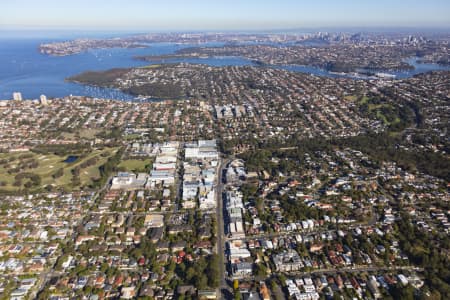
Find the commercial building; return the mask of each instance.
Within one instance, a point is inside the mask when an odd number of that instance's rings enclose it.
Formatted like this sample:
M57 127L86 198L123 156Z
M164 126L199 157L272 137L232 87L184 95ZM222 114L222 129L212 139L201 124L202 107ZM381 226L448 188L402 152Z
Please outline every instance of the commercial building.
M19 92L14 92L13 95L13 100L17 101L21 101L23 100L22 98L22 94Z

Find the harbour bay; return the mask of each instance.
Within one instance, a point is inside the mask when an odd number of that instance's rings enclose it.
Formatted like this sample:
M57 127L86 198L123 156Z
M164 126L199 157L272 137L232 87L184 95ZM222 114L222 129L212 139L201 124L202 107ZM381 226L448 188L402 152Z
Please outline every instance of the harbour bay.
M134 56L147 55L163 55L172 54L183 48L203 46L222 46L222 43L186 44L166 43L150 43L147 48L137 48L127 49L121 48L99 49L91 50L78 54L60 57L41 54L38 50L39 44L54 41L40 38L16 39L2 38L0 44L0 99L10 99L13 92L21 92L25 99L37 99L42 94L52 97L62 97L70 95L88 96L93 97L126 100L133 100L135 97L114 89L86 86L64 80L71 76L87 71L107 70L113 68L138 67L153 64L176 63L182 62L186 63L203 64L214 66L232 66L257 65L254 61L241 57L178 58L148 62L135 59ZM361 79L367 79L367 77L350 74L338 74L314 67L304 66L287 65L285 66L268 66L296 72L307 73L318 76L343 77ZM413 57L406 61L416 68L411 71L388 72L398 79L408 78L420 73L436 70L449 70L450 68L432 64L419 64Z

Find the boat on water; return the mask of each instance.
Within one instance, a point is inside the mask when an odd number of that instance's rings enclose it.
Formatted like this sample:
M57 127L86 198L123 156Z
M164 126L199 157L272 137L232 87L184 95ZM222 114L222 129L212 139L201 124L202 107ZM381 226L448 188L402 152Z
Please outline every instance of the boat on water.
M388 79L395 79L396 77L396 75L387 73L379 72L374 74L376 75L375 76L379 78Z

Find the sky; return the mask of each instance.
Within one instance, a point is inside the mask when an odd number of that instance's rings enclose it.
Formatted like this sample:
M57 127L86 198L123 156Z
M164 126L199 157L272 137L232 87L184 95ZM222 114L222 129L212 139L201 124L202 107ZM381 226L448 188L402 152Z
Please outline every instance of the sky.
M379 27L450 28L450 0L285 0L89 0L0 0L0 29L63 29L132 30L257 30L338 27Z

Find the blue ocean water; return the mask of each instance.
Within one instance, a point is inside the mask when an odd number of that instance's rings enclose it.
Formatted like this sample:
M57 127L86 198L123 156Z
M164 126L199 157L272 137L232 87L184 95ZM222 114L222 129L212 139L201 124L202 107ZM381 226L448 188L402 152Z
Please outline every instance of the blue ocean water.
M147 65L150 63L133 59L137 55L158 55L172 53L178 49L196 45L180 45L168 43L161 43L153 44L147 48L125 49L117 48L92 50L71 56L57 57L40 54L38 48L41 43L50 42L49 40L35 39L0 39L0 99L10 99L13 92L17 91L22 93L24 99L37 99L42 93L50 97L61 97L69 95L81 95L128 100L134 97L124 94L117 90L83 86L78 84L66 82L65 78L90 70L104 70L115 68L139 66ZM232 64L241 65L251 63L241 58L211 61L210 65L221 65ZM182 61L197 63L206 63L201 59L184 60Z
M204 64L215 66L235 65L239 66L248 65L254 65L253 61L239 57L225 57L182 59L171 59L163 61L146 62L133 59L136 55L155 55L170 54L179 49L198 45L166 43L158 43L150 44L148 48L126 49L121 48L90 50L86 52L70 56L56 57L40 54L38 48L40 44L57 40L58 39L26 38L0 37L0 99L11 99L13 92L21 92L24 99L37 99L42 93L50 98L71 95L82 95L103 98L130 100L134 98L117 90L112 89L92 87L66 82L65 78L90 70L105 70L113 68L130 67L164 63L183 62ZM433 70L449 70L450 68L431 64L417 64L413 58L409 62L417 68L413 71L407 72L389 72L400 78L410 77L416 74ZM342 77L348 77L347 75L333 74L321 69L307 66L276 66L284 69L297 72L308 73L320 76ZM201 46L220 46L220 43L208 43Z

